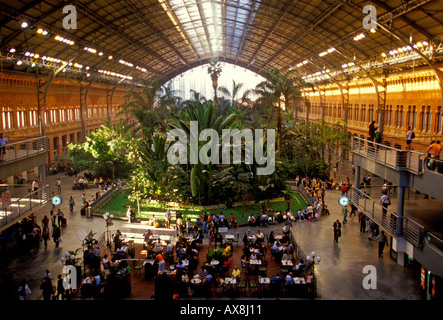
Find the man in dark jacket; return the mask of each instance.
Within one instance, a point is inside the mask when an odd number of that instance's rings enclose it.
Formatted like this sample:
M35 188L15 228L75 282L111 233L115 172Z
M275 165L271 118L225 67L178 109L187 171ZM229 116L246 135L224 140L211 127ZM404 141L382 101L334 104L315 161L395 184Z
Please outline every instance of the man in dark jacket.
M369 126L369 140L374 141L375 137L375 133L378 127L375 126L375 121L372 121Z

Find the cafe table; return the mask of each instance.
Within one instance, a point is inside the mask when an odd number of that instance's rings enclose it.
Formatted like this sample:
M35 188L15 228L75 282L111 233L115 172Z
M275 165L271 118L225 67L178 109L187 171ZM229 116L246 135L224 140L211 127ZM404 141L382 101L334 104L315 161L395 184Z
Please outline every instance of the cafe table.
M302 277L294 277L293 280L294 284L306 284L306 282L304 278Z
M231 241L235 239L234 235L230 234L226 234L225 236L225 240L227 241L231 240Z
M215 266L216 266L220 263L219 262L218 260L212 260L210 263L210 265Z
M262 261L260 260L250 260L250 264L253 265L261 265L262 263Z
M225 280L225 284L231 284L229 285L236 284L237 280L236 282L236 278L226 277Z
M189 281L193 284L200 284L201 283L201 279L197 278L193 278Z
M183 261L182 259L182 263L185 267L189 266L189 260L185 259Z
M293 266L293 262L290 260L281 260L282 265L285 266Z

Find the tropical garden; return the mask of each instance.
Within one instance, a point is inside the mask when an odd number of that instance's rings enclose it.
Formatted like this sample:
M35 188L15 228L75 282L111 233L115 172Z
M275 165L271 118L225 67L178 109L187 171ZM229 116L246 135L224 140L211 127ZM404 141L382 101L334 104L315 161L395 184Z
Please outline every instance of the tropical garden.
M77 166L90 171L96 176L117 178L127 181L130 190L128 199L136 203L139 214L141 207L147 204L155 204L160 208L175 203L192 207L224 204L229 209L236 203L240 203L244 214L246 202L262 206L270 199L287 196L288 185L286 181L298 177L327 177L331 164L325 156L325 149L336 147L345 147L347 136L342 122L332 125L323 122L315 123L297 122L294 116L301 106L310 103L301 95L301 88L308 86L294 70L283 72L273 69L261 73L265 80L257 85L254 90L242 91L243 84L233 81L230 88L218 86L217 78L223 70L214 59L208 66L208 81L212 81L215 96L208 99L196 91L192 91L192 99L184 100L162 80L149 82L141 79L141 89L130 89L124 95L127 101L120 106L120 113L123 117L115 126L107 123L90 134L84 143L69 146L70 155ZM191 153L189 146L183 153L186 161L171 163L169 156L178 154L180 148L172 149L177 142L168 140L168 133L175 129L185 133L187 139L192 139L191 123L197 124L198 130L211 129L218 134L216 145L221 145L222 130L247 129L275 129L275 169L271 175L257 175L257 168L264 165L255 160L245 161L245 141L241 139L241 162L229 164L219 161L205 162L205 157L212 159L216 156L207 150L207 141L198 141L197 149L200 156L196 161L190 161ZM266 134L262 139L263 153L269 153Z

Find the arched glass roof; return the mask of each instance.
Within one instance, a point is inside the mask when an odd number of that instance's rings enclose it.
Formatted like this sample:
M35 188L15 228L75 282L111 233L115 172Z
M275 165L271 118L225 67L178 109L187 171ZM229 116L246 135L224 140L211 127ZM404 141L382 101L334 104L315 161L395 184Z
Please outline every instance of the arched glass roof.
M48 74L64 69L66 77L76 79L125 83L130 85L140 78L150 80L163 79L168 80L185 71L207 63L212 58L240 66L255 72L272 68L284 69L297 68L307 77L326 70L336 70L336 77L346 77L350 73L360 71L344 70L343 65L355 64L373 72L391 72L413 65L416 69L424 61L415 49L421 50L430 62L436 64L442 60L443 52L441 43L443 32L443 0L390 0L384 1L340 0L115 0L3 0L0 4L1 55L2 69L31 73ZM66 29L62 23L76 11L76 29ZM367 28L368 14L375 14L373 29ZM409 46L413 48L409 54L407 50L397 50ZM76 10L62 12L69 5ZM374 10L364 11L370 4ZM414 48L418 43L427 45Z

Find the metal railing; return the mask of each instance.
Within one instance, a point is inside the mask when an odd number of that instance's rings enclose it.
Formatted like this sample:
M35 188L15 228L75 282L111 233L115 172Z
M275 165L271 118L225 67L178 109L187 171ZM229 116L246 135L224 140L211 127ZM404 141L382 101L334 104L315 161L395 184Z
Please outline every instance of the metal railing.
M91 214L95 212L115 194L122 189L122 182L119 180L116 186L109 188L111 189L108 188L107 192L103 194L90 205L89 208Z
M351 151L354 153L375 161L388 167L398 170L405 170L415 174L419 174L422 172L423 164L423 160L426 156L425 154L411 150L401 150L397 144L397 148L357 137L353 137L351 147Z
M51 199L50 186L46 185L38 190L16 200L12 199L12 200L8 206L2 207L0 215L0 227L5 226L17 219L24 217L30 212L37 207L41 206L47 203Z
M19 160L27 158L43 153L47 152L49 149L49 145L47 137L37 137L39 138L34 138L22 141L6 144L5 148L6 152L3 158L4 161L0 163L2 165Z
M408 241L418 247L422 246L423 242L424 227L411 219L406 217L401 217L396 213L388 209L383 210L383 206L377 201L372 198L362 189L358 189L354 187L351 187L350 192L350 199L353 203L355 205L371 219L393 236L404 237Z

